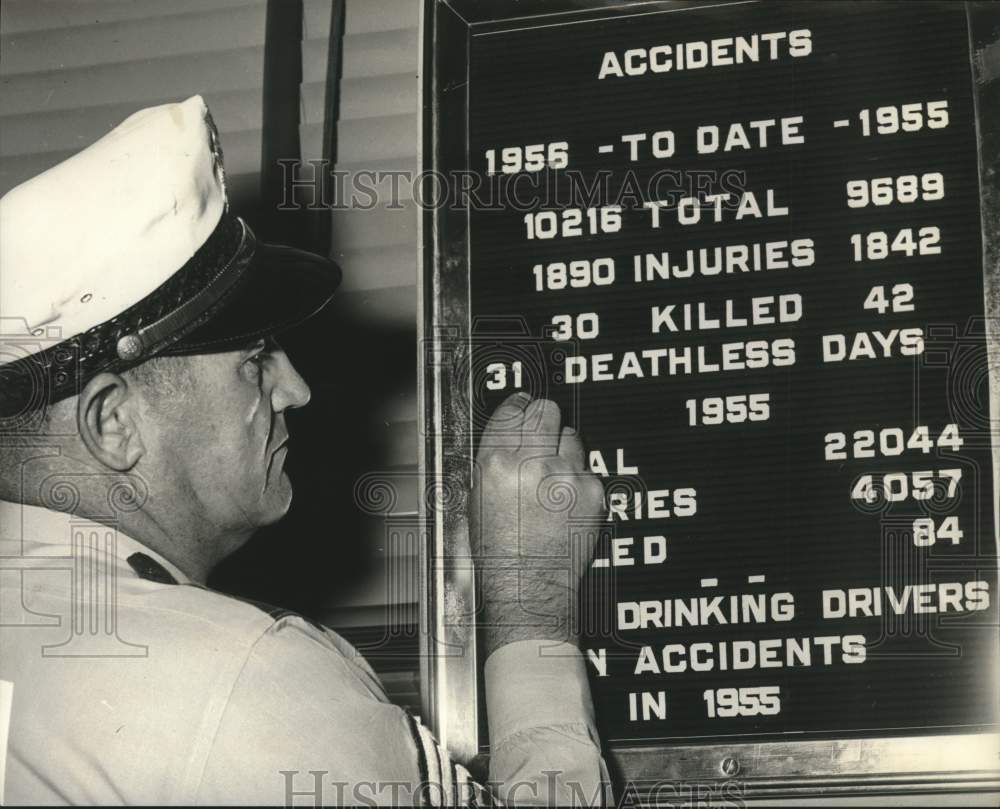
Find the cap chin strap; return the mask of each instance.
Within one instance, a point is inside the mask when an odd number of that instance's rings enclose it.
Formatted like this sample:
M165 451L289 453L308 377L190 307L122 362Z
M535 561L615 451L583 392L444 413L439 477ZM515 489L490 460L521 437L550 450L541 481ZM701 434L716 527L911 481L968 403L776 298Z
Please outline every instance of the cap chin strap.
M220 267L199 292L159 319L119 338L116 345L117 357L123 361L134 362L161 349L181 335L191 332L205 321L215 305L226 295L243 274L256 252L256 237L242 218L236 217L242 230L239 245L230 260Z

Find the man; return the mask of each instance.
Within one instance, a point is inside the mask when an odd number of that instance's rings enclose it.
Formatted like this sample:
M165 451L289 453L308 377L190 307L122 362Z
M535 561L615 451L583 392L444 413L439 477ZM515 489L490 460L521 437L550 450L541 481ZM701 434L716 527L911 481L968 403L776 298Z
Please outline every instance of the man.
M308 404L310 391L274 338L325 306L339 280L339 269L319 256L257 242L247 226L228 211L221 153L207 107L198 97L139 112L86 150L8 193L0 203L0 430L0 785L9 804L366 803L447 803L487 801L417 720L389 703L372 670L342 638L300 617L212 592L204 584L212 567L289 509L287 411ZM581 443L551 403L516 394L501 405L487 429L477 461L471 532L496 565L483 579L484 632L493 791L515 802L600 801L607 774L599 749L583 662L567 628L580 569L551 572L551 559L566 558L567 514L544 507L544 485L574 486L579 516L600 519L602 486L587 470ZM528 613L562 618L532 627Z

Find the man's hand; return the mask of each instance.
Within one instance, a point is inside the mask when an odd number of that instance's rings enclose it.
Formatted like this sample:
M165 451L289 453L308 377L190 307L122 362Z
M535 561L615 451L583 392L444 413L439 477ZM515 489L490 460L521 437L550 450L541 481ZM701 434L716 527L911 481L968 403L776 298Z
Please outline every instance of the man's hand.
M577 586L587 570L604 516L603 485L588 469L584 448L574 428L561 426L560 408L549 400L533 400L523 392L507 398L496 410L483 433L476 462L471 513L470 536L480 575L486 655L505 643L530 639L576 642L574 615L577 607Z

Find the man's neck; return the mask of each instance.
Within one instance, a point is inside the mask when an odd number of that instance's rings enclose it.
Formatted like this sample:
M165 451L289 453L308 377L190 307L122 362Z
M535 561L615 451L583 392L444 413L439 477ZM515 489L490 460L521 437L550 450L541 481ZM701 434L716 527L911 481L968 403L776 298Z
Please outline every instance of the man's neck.
M247 538L221 536L214 527L192 519L189 505L184 508L169 508L169 498L154 498L142 477L133 473L119 473L106 469L97 469L49 447L27 450L14 470L8 464L0 478L0 499L72 514L103 524L110 525L168 560L194 582L205 584L211 571L221 558L219 550L238 546Z

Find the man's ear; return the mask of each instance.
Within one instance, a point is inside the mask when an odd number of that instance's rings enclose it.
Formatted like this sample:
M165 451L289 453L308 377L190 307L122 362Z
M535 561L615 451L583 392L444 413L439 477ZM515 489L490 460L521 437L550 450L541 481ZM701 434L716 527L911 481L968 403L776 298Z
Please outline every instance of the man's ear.
M96 375L82 390L78 399L77 418L79 433L82 441L94 458L115 471L125 472L131 469L146 452L138 430L136 392L121 375L106 372Z

